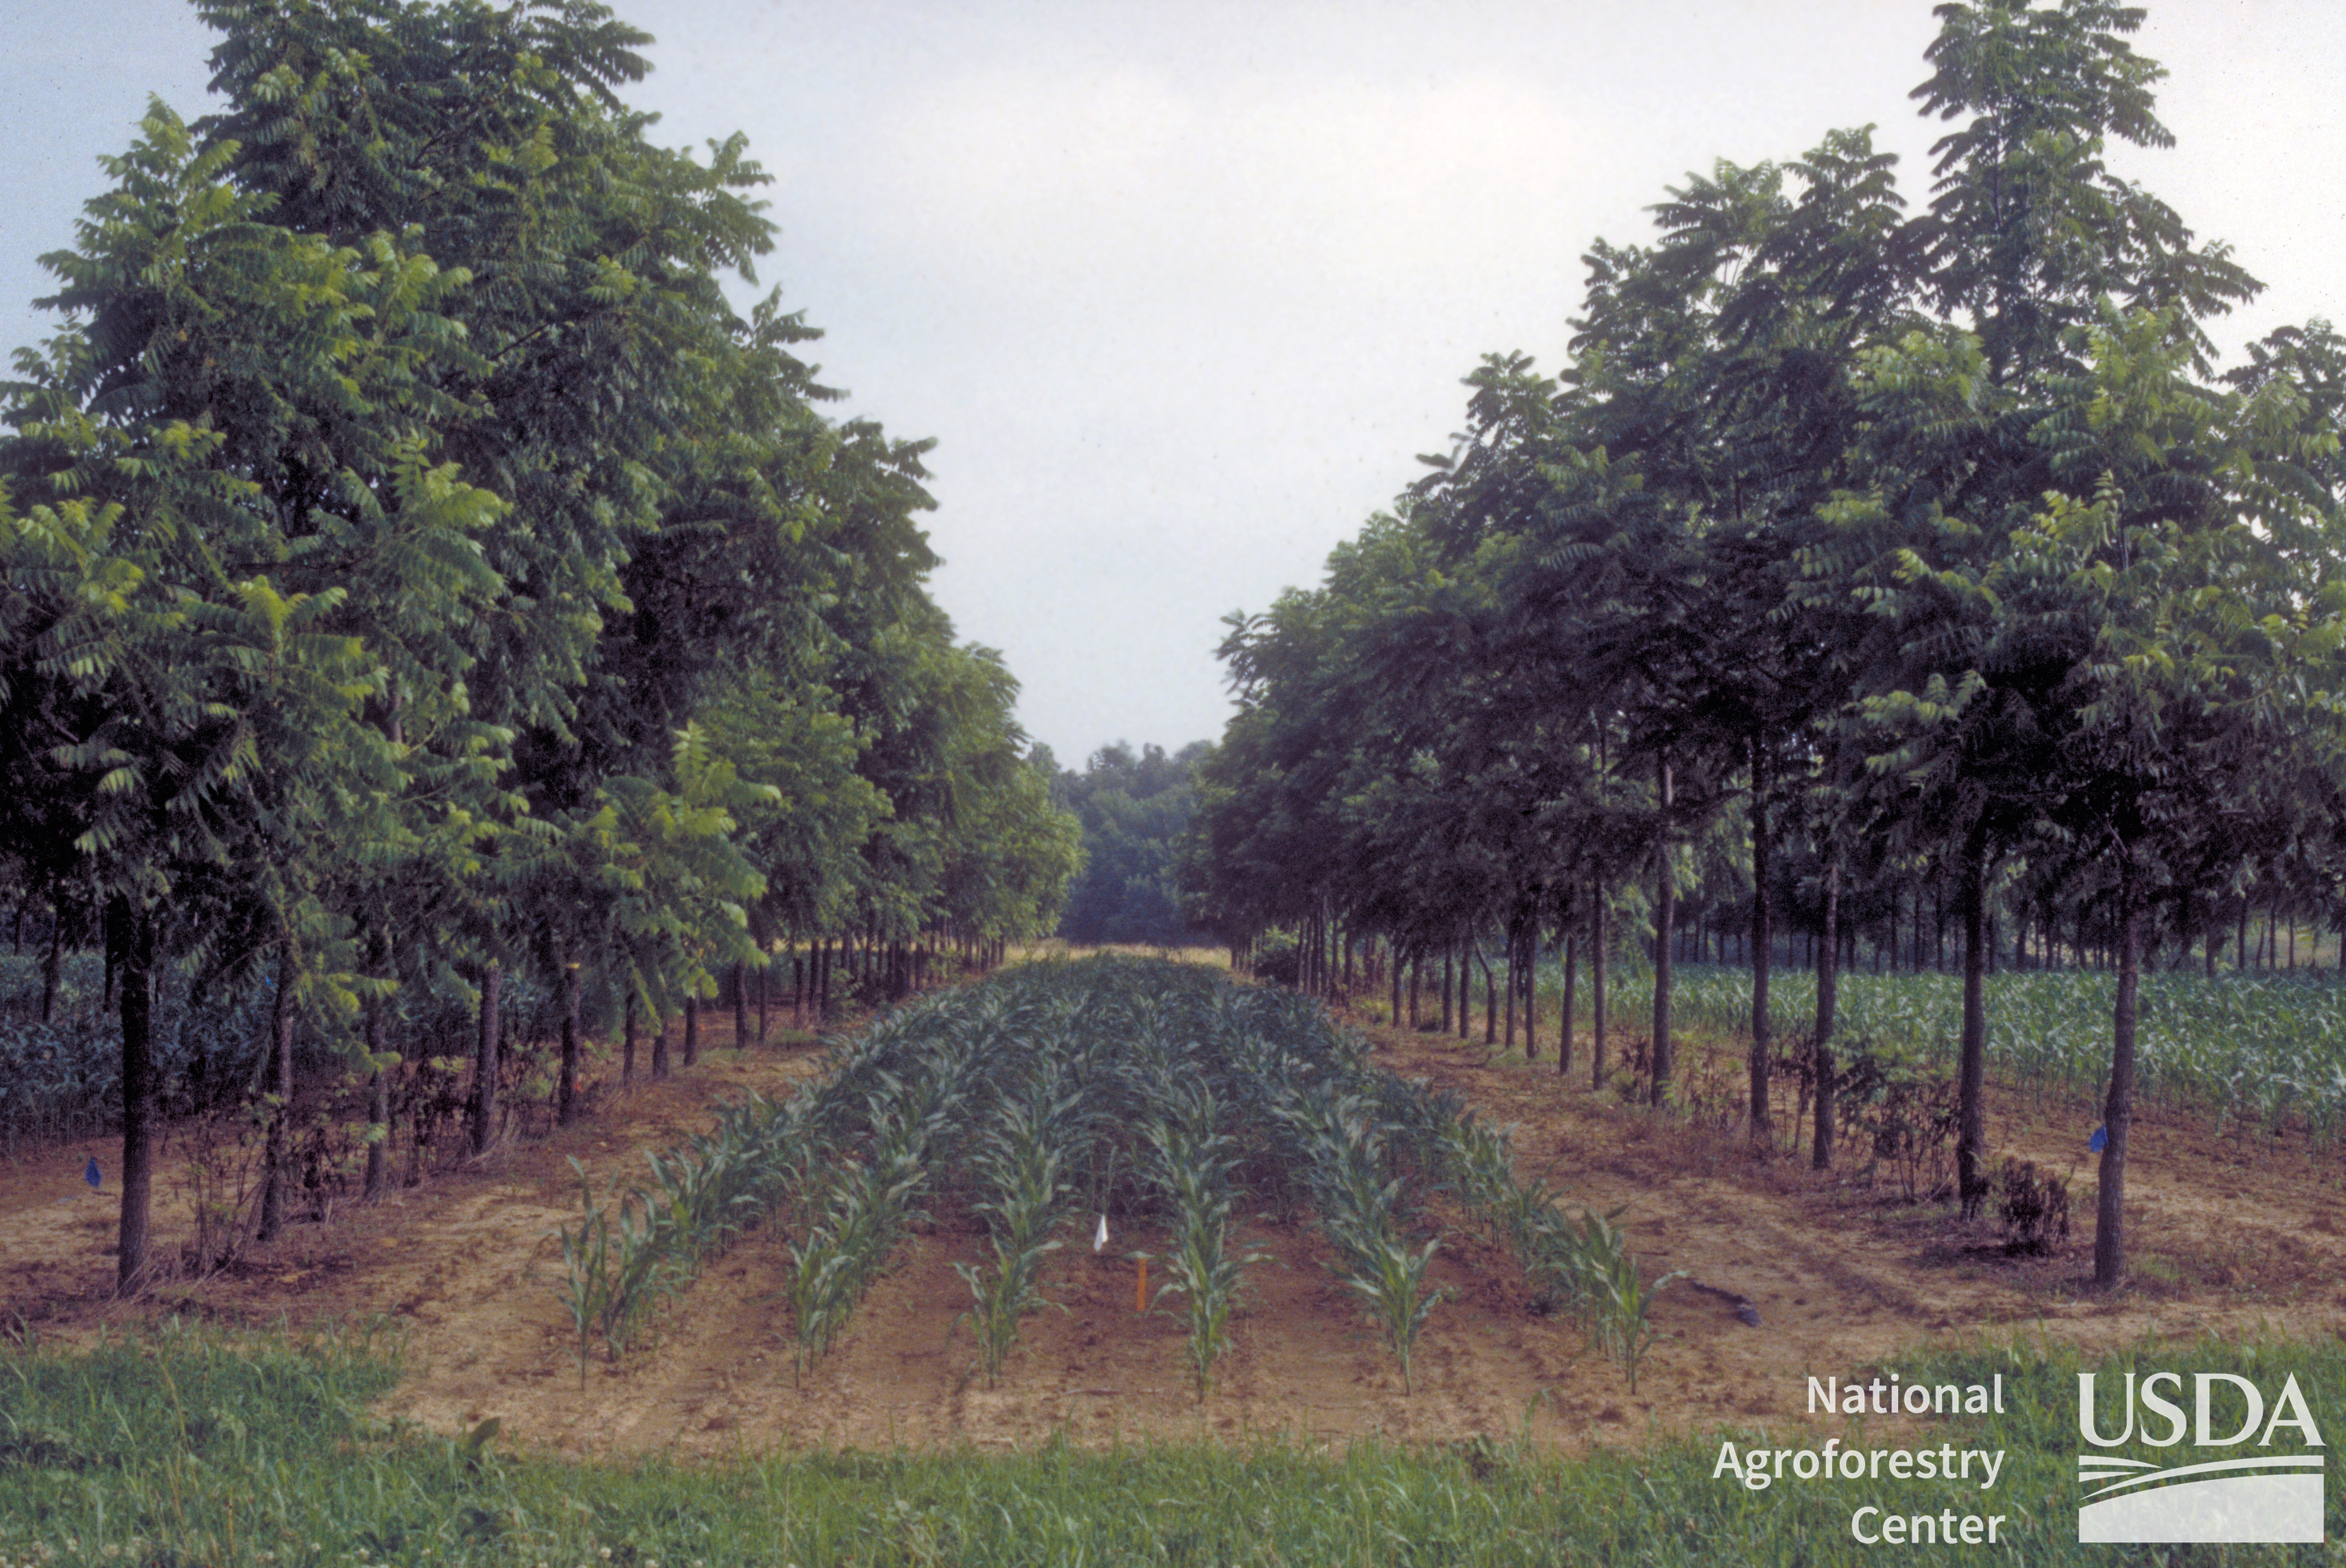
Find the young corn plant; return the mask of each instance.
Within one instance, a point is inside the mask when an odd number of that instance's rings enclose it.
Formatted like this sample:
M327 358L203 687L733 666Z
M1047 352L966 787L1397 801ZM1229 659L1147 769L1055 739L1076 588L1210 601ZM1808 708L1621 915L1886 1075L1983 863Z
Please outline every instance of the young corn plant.
M599 1208L593 1200L589 1179L576 1160L571 1160L581 1185L581 1218L576 1228L557 1227L566 1278L555 1289L576 1331L581 1388L584 1391L590 1330L602 1338L607 1357L616 1363L655 1304L683 1283L689 1271L668 1242L651 1203L641 1188L634 1188L614 1205Z
M1229 1327L1244 1268L1264 1259L1264 1254L1230 1249L1231 1175L1239 1162L1236 1144L1229 1135L1216 1132L1217 1108L1209 1094L1201 1090L1179 1108L1187 1113L1180 1122L1150 1122L1143 1131L1153 1153L1154 1180L1175 1211L1176 1247L1164 1259L1166 1277L1150 1305L1178 1292L1187 1300L1188 1349L1198 1403L1203 1403L1210 1392L1215 1364L1229 1348Z
M1672 1272L1647 1284L1627 1245L1626 1235L1610 1222L1621 1211L1604 1216L1586 1211L1577 1226L1566 1220L1557 1227L1558 1256L1552 1267L1569 1270L1577 1277L1584 1321L1593 1343L1623 1364L1633 1394L1636 1390L1638 1367L1655 1335L1650 1310L1662 1290L1681 1273Z
M1385 1337L1402 1371L1405 1395L1413 1392L1412 1373L1413 1347L1420 1331L1446 1292L1440 1288L1425 1289L1426 1269L1440 1243L1431 1239L1416 1252L1387 1235L1378 1239L1372 1253L1343 1277L1343 1283L1364 1298L1370 1317Z
M1081 1099L1053 1091L1064 1087L1046 1077L1031 1101L1003 1103L976 1158L976 1170L993 1195L973 1207L987 1219L992 1258L976 1265L956 1262L954 1267L972 1291L973 1304L968 1313L989 1387L997 1387L1001 1369L1016 1340L1023 1314L1038 1306L1061 1306L1040 1294L1040 1273L1044 1257L1063 1245L1052 1234L1063 1221L1066 1191L1056 1135L1079 1110Z
M663 1244L654 1212L641 1189L632 1189L616 1207L616 1215L609 1224L611 1272L597 1324L610 1359L616 1362L634 1342L639 1329L658 1302L684 1287L691 1276L688 1267Z
M802 1243L786 1244L793 1266L790 1290L796 1342L796 1374L801 1378L830 1347L886 1263L916 1213L912 1201L925 1179L926 1122L882 1115L879 1138L864 1161L847 1163L836 1173L816 1222Z
M556 1292L575 1324L580 1392L586 1392L590 1329L601 1324L612 1288L609 1218L593 1202L590 1180L575 1156L569 1162L580 1179L582 1217L576 1235L567 1225L557 1229L566 1278Z
M1413 1252L1402 1238L1402 1179L1389 1176L1383 1128L1372 1122L1361 1098L1323 1086L1313 1093L1293 1096L1286 1116L1307 1153L1321 1226L1341 1253L1340 1279L1362 1298L1368 1315L1384 1335L1402 1370L1405 1393L1413 1391L1413 1343L1443 1294L1425 1288L1428 1267L1440 1244L1437 1237Z

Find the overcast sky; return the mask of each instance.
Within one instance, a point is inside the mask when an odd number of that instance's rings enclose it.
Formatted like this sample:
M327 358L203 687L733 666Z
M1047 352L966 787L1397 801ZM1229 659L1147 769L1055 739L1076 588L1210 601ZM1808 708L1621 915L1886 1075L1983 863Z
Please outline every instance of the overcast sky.
M1462 378L1486 351L1522 350L1558 363L1591 239L1644 239L1647 207L1690 169L1798 156L1832 127L1875 123L1919 204L1933 134L1908 101L1935 26L1925 0L1546 0L1538 4L916 4L891 0L663 0L617 8L658 38L635 101L663 115L656 138L689 147L741 129L768 171L780 245L760 273L829 333L813 353L849 403L903 436L933 436L935 592L964 638L1001 648L1024 686L1021 719L1068 765L1111 739L1177 745L1218 734L1229 708L1212 651L1223 616L1317 581L1325 554L1409 482L1463 418ZM2226 348L2286 321L2346 315L2346 4L2334 0L2155 0L2137 46L2170 67L2159 107L2179 146L2113 158L2270 285L2253 309L2216 330ZM33 259L59 246L152 92L190 117L205 111L209 35L177 0L0 0L0 340L12 348L49 330L26 302L48 289Z

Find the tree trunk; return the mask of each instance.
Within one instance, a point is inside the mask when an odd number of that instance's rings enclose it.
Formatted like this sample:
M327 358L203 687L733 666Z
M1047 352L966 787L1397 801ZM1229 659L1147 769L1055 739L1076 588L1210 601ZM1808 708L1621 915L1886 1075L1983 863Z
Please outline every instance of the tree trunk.
M1402 1025L1402 966L1396 952L1390 966L1390 997L1389 1018L1392 1026L1397 1029Z
M576 1083L579 1060L579 1034L580 987L579 966L574 962L564 965L561 1029L561 1057L557 1095L557 1125L569 1126L576 1118Z
M1523 944L1524 962L1521 980L1524 1042L1527 1061L1536 1059L1539 1048L1537 1043L1537 982L1536 970L1540 942L1540 927L1535 916L1527 923Z
M761 956L767 961L761 962L757 972L757 1021L756 1042L761 1049L767 1043L769 1021L770 955L761 950Z
M2119 971L2114 1011L2114 1047L2104 1126L2106 1135L2099 1168L2095 1257L2095 1283L2101 1288L2116 1287L2122 1275L2125 1262L2124 1199L2127 1154L2134 1097L2137 1009L2139 972L2139 921L2130 871L2123 871L2120 884Z
M155 1076L152 1044L152 972L155 944L152 916L134 909L127 899L117 898L108 905L108 943L121 952L122 981L118 1003L122 1034L123 1140L120 1174L121 1190L117 1243L117 1296L130 1296L142 1286L147 1273L155 1149Z
M1957 1180L1961 1218L1975 1218L1984 1207L1986 1193L1984 1090L1985 1039L1984 978L1987 959L1985 831L1976 825L1966 837L1961 871L1964 949L1964 1006L1958 1089Z
M387 1186L390 1149L389 1085L386 1071L372 1060L370 1064L368 1146L364 1177L363 1196L369 1202L379 1200ZM379 999L367 1002L364 1018L364 1042L371 1058L380 1058L383 1052L382 1038L382 1003Z
M1459 945L1459 1040L1463 1040L1474 1026L1474 942L1463 942Z
M1515 1046L1523 967L1522 962L1523 937L1519 922L1509 927L1505 952L1509 974L1504 1027L1504 1049L1511 1053ZM1536 1050L1527 1045L1525 1061L1536 1060Z
M1751 1044L1749 1064L1750 1129L1754 1140L1769 1139L1772 1135L1770 1098L1770 1044L1769 1008L1772 932L1769 888L1770 839L1767 808L1766 750L1756 735L1751 745L1752 791L1751 841L1755 890L1753 916Z
M687 1069L697 1065L699 1045L699 1012L697 996L688 994L684 1003L684 1032L682 1063Z
M1591 930L1592 1037L1592 1090L1601 1090L1604 1084L1606 1050L1606 944L1602 882L1592 884Z
M496 1086L499 1071L500 1011L502 976L500 965L494 961L486 965L483 980L474 1074L474 1102L472 1146L475 1156L485 1154L494 1134L497 1111Z
M1576 983L1578 936L1567 928L1565 943L1562 1006L1558 1040L1558 1075L1568 1075L1571 1066Z
M733 980L734 1045L737 1050L747 1046L750 1042L750 1033L748 1025L748 970L745 962L736 962Z
M627 987L623 1006L623 1051L622 1086L631 1085L635 1074L638 1023L638 997L630 973L622 979Z
M1813 950L1817 967L1815 1023L1811 1048L1814 1101L1811 1164L1815 1170L1831 1169L1834 1150L1836 1068L1831 1041L1836 1021L1840 942L1838 913L1841 856L1837 846L1831 851L1827 864L1822 930Z
M282 1228L288 1170L287 1132L292 1111L292 1040L294 1022L291 1000L295 976L293 952L290 936L283 940L276 990L272 1002L268 1065L272 1105L265 1141L263 1186L257 1239L264 1243L273 1241Z
M52 1022L56 1001L60 988L63 944L63 916L61 908L53 904L50 924L50 941L42 969L43 983L40 1019L45 1026Z
M1497 1038L1497 991L1495 971L1484 956L1480 953L1478 942L1476 952L1477 961L1484 972L1485 982L1485 1046L1495 1045Z
M671 1067L667 1030L667 1018L661 1017L656 1021L656 1031L653 1036L651 1056L651 1075L656 1081L669 1076Z
M1673 803L1671 766L1666 756L1659 764L1660 807L1662 818L1657 884L1655 962L1652 1025L1651 1077L1648 1098L1656 1106L1668 1102L1673 1068L1671 1030L1672 972L1672 943L1674 935L1675 881L1670 857L1669 816Z

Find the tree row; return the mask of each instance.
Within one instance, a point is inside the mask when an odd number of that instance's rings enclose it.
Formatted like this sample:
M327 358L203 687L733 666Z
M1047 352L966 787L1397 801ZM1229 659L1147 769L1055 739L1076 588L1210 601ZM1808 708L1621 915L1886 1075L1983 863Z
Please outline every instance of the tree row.
M1672 1095L1671 973L1689 888L1734 929L1753 972L1748 1108L1754 1136L1770 1136L1768 977L1792 921L1818 966L1813 1160L1833 1158L1833 979L1852 927L1959 950L1965 1003L1958 1074L1957 1193L1967 1217L1986 1199L1984 975L1999 903L2013 952L2106 950L2117 972L2096 1246L2097 1278L2120 1276L2138 975L2147 951L2213 952L2251 905L2338 919L2344 495L2339 434L2346 344L2321 321L2273 332L2220 372L2204 324L2259 290L2222 245L2198 241L2175 211L2105 165L2108 142L2168 146L2151 92L2164 71L2129 46L2143 12L2105 0L1946 4L1916 100L1943 122L1927 202L1912 210L1869 129L1835 132L1797 160L1717 168L1668 192L1649 244L1594 246L1568 365L1549 378L1521 353L1489 357L1471 378L1464 432L1394 506L1331 555L1324 584L1232 620L1222 651L1240 708L1202 772L1188 886L1233 942L1278 925L1303 929L1321 977L1335 973L1340 931L1401 955L1504 952L1515 976L1556 946L1598 987L1625 924L1646 937L1655 975L1644 1094Z
M1079 851L1010 714L1016 685L992 651L961 645L927 593L923 444L825 416L806 322L772 295L738 312L719 284L773 248L740 137L691 156L658 148L620 90L644 75L643 36L585 0L516 5L207 0L218 111L190 125L157 102L53 270L57 333L15 360L0 473L0 875L61 942L101 946L121 1026L124 1156L120 1280L145 1270L157 1095L171 1087L153 1033L159 994L266 996L255 1089L268 1135L260 1233L283 1224L290 1154L316 1076L385 1072L470 1054L473 1145L495 1134L501 984L525 975L561 1009L560 1116L574 1115L582 984L627 1027L687 1011L726 974L737 1000L784 943L801 1001L849 940L866 972L908 985L944 950L974 957L1052 925Z

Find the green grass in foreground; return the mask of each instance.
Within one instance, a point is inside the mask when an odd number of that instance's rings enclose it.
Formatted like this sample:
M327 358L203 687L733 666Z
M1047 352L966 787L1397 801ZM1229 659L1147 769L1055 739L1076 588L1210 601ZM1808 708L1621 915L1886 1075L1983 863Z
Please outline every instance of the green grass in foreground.
M1850 1538L1849 1515L1861 1505L2007 1514L2009 1546L1889 1548L1888 1553L2033 1563L2327 1563L2346 1553L2346 1496L2331 1478L2327 1547L2081 1547L2074 1543L2075 1358L2066 1351L1986 1351L1902 1365L1907 1376L1935 1383L2004 1378L2008 1415L1949 1420L1929 1441L2010 1451L1999 1483L1785 1482L1755 1492L1713 1475L1721 1433L1566 1459L1498 1443L1417 1452L1365 1442L1331 1455L1280 1446L1156 1445L1092 1452L1057 1445L1023 1455L843 1453L720 1464L582 1463L521 1456L386 1425L365 1409L394 1379L393 1362L369 1341L234 1340L188 1329L168 1329L82 1354L33 1349L0 1358L0 1564L474 1563L638 1565L954 1563L1856 1563L1886 1555ZM2144 1366L2248 1371L2269 1387L2295 1371L2327 1436L2346 1427L2346 1342L2311 1346L2202 1345L2145 1355ZM1882 1446L1922 1446L1909 1434L1873 1439ZM1782 1431L1769 1434L1789 1448L1809 1440Z

